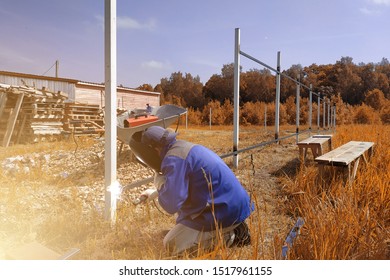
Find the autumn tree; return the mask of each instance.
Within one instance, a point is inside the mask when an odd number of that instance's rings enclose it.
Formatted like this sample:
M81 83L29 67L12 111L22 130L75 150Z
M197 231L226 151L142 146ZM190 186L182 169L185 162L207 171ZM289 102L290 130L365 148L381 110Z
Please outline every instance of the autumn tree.
M151 84L144 84L142 85L141 85L135 89L141 90L148 91L154 91L154 89Z
M286 111L286 120L288 124L295 124L296 122L296 97L292 96L289 96L286 101L285 103Z
M290 79L286 77L282 76L281 79L280 100L283 104L290 96L295 96L296 94L297 83ZM296 81L302 82L304 77L302 67L300 64L296 64L298 65L293 65L288 69L284 71L283 70L283 74L290 77ZM304 91L301 92L304 93Z
M204 98L202 93L203 85L200 81L199 76L194 77L188 73L184 74L179 71L171 74L170 78L165 78L161 79L159 86L161 89L165 101L171 102L175 101L184 107L190 107L199 108L203 107L204 103Z
M378 89L373 89L375 90L368 91L366 95L365 96L365 100L364 100L366 104L374 109L379 111L384 105L386 101L384 95L382 91Z
M243 125L248 124L257 125L261 123L261 122L264 118L260 111L261 107L260 106L260 102L256 101L258 102L245 102L240 111L240 119Z
M382 123L386 124L390 124L390 103L388 100L385 105L383 107L380 113L380 116Z
M344 101L349 103L353 105L360 104L364 98L364 94L362 86L362 78L358 75L356 65L352 61L352 57L342 57L340 61L337 61L335 67L337 74L337 88L341 95Z
M210 79L206 83L203 89L204 96L208 102L212 100L218 100L222 105L226 100L233 101L234 93L234 63L222 65L221 74L216 74L212 75ZM240 91L244 90L244 87L242 83L240 83Z
M275 100L275 93L276 83L275 76L271 74L271 71L267 69L260 70L256 69L253 69L241 74L241 82L244 84L241 86L240 95L242 102L244 103L249 101L254 102L258 101L271 102Z
M361 124L370 124L374 123L375 118L375 114L374 110L370 107L364 104L360 105L362 106L357 107L354 117L354 123Z
M345 56L334 64L319 65L313 64L304 68L299 64L293 65L282 73L292 78L281 77L281 116L280 125L287 122L291 124L295 123L295 98L298 80L306 86L301 88L300 123L304 124L308 122L308 104L309 92L306 88L312 85L313 93L321 93L322 98L330 99L336 106L338 123L349 124L355 122L370 122L379 120L379 113L386 121L390 94L390 62L384 57L380 63L354 63L352 57ZM204 115L209 107L213 106L214 110L229 110L233 107L234 87L234 63L224 64L219 74L213 74L203 87L198 76L194 77L188 73L175 72L171 74L170 78L164 78L153 90L161 93L161 102L176 104L185 107L192 107L202 113L202 121L206 122ZM268 123L274 123L274 107L276 88L275 76L269 69L251 69L244 73L241 67L240 72L240 108L247 123L257 123L264 114L256 115L256 104L267 103L268 107L267 116ZM228 123L233 117L226 118L216 113L214 121ZM373 120L368 114L373 109L377 110L376 116ZM317 107L315 95L313 95L313 112L317 111ZM151 86L144 84L139 89L151 90ZM312 123L316 123L317 114L313 113ZM367 104L359 111L355 105ZM320 112L323 107L321 102ZM224 108L225 104L230 108ZM320 121L324 120L321 115Z

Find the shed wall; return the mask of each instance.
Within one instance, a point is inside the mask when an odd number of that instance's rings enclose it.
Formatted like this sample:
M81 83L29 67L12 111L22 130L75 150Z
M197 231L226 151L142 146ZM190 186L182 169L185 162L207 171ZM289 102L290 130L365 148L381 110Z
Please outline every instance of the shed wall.
M103 107L105 103L104 96L105 85L79 81L71 79L58 78L46 76L41 76L29 74L17 73L4 71L0 71L0 83L15 86L22 86L26 85L37 89L41 89L44 87L48 90L54 92L60 91L68 96L68 101L75 102L84 103L92 105L98 105ZM124 87L118 87L117 92L117 107L128 109L145 108L148 102L152 107L160 106L160 93L132 89Z
M117 89L117 107L129 109L140 108L146 108L146 104L149 103L153 107L160 106L160 96L157 92L156 94L151 93L151 94L133 91L125 90ZM104 89L98 88L94 88L76 87L76 96L75 101L82 103L99 105L102 107L105 103L105 93Z
M46 80L44 79L35 78L19 76L12 76L0 74L0 83L16 86L22 86L26 85L38 89L42 89L44 86L48 91L56 92L60 91L68 95L68 99L74 99L75 93L75 84L65 81Z

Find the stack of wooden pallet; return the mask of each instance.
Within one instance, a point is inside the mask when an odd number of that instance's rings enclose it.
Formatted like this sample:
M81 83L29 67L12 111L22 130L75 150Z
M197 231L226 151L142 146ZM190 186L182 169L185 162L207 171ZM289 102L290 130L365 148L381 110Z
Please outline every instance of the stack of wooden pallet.
M104 118L101 109L99 105L95 105L75 103L65 103L65 107L64 130L75 135L98 134L104 132Z
M49 91L44 88L38 90L30 87L18 86L0 85L0 144L6 147L13 143L22 143L38 141L40 138L55 135L60 135L63 131L63 125L62 120L64 117L64 102L67 96L60 92L56 93Z
M67 95L60 92L55 93L43 88L40 90L34 88L23 86L13 86L0 84L0 145L6 147L11 144L36 142L43 138L59 136L65 134L83 135L90 134L96 134L104 132L104 119L101 108L97 105L92 105L76 103L66 103Z

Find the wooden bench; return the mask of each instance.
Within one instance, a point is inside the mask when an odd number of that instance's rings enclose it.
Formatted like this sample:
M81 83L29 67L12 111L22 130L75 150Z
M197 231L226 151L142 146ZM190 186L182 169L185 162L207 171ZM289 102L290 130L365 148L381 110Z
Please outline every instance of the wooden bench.
M299 152L301 161L304 163L306 158L308 149L312 149L313 157L315 158L322 155L323 153L323 146L328 143L328 147L329 151L332 150L332 135L315 135L311 137L310 137L299 142L297 144L299 148Z
M348 171L348 182L351 183L355 178L359 163L361 157L367 164L369 156L370 158L373 152L374 142L369 142L351 141L327 153L315 158L315 161L318 163L320 176L322 177L324 165L333 166L338 166L343 168ZM366 156L367 153L368 159Z

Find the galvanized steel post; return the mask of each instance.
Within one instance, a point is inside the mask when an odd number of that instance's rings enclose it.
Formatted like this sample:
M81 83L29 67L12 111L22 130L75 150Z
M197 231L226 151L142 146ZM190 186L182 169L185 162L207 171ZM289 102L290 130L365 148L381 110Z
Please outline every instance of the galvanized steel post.
M312 84L310 84L309 99L309 128L311 134L312 128Z
M326 112L326 97L324 97L323 102L323 129L325 129Z
M117 145L116 108L116 100L117 96L116 92L117 88L116 74L116 0L105 0L105 72L105 218L109 219L113 222L115 218L117 198L120 187L116 179L116 170L117 154L116 149Z
M277 64L276 83L276 93L275 112L275 138L276 140L279 139L279 127L280 103L280 81L281 77L280 72L281 67L280 66L280 51L278 51L277 56Z
M212 121L212 109L210 106L209 113L209 128L211 131Z
M329 98L328 103L328 113L327 120L328 128L329 130L331 125L330 124L331 106L331 102Z
M234 63L234 110L233 123L234 127L233 136L233 152L238 152L239 134L239 98L240 76L240 29L236 27L235 32L235 40ZM238 154L234 154L233 159L233 167L236 168L238 167Z
M321 102L320 93L318 93L317 106L317 129L319 133L320 127L320 110Z
M185 126L187 130L188 128L188 108L186 108L185 119Z
M300 121L299 123L300 113L300 82L299 84L300 78L300 74L298 74L297 79L298 81L296 87L296 142L299 142L299 127Z

